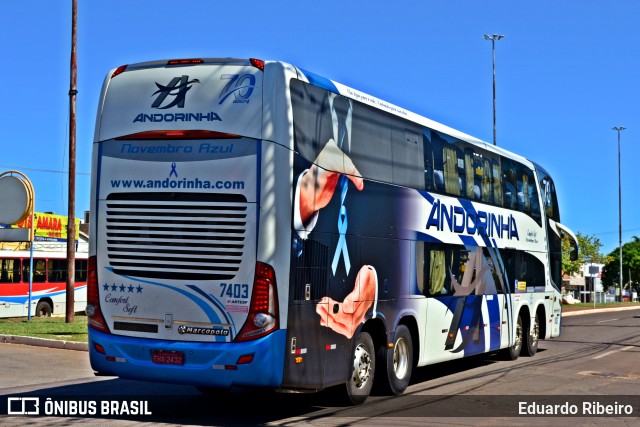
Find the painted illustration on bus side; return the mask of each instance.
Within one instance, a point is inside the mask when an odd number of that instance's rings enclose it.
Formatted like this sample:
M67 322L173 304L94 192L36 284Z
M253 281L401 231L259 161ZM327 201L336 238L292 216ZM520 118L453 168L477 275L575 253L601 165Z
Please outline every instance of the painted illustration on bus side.
M290 329L304 331L303 337L296 340L308 349L306 361L309 382L325 383L343 380L353 341L364 321L375 319L393 329L397 312L413 303L407 296L417 292L415 273L412 269L412 244L399 238L406 235L402 213L406 190L398 188L395 192L375 180L382 176L388 180L393 176L392 155L406 159L405 179L411 179L419 168L418 127L400 119L392 131L385 113L328 91L298 82L292 82L295 150L299 154L294 157L294 189L291 275L294 279L290 310ZM403 146L388 144L391 137L403 140L408 134L415 140ZM310 347L325 349L323 357L314 357ZM318 376L320 364L324 364L324 379ZM318 370L311 368L315 359Z

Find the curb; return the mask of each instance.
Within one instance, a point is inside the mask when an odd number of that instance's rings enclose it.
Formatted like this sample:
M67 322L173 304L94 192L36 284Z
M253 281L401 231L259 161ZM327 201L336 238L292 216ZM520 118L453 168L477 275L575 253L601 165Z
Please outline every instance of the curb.
M88 351L88 343L59 340L41 338L9 335L0 335L0 342L2 343L19 344L44 347L80 351Z
M88 343L59 340L31 337L0 334L0 343L4 343L28 345L52 348L79 351L88 351ZM562 317L570 317L580 315L619 311L634 310L640 309L640 305L638 306L617 307L611 308L583 310L562 313Z
M640 309L640 305L636 306L616 307L609 308L595 309L591 309L581 310L569 312L563 312L561 317L568 317L580 315L596 313L613 312L620 311L635 310Z

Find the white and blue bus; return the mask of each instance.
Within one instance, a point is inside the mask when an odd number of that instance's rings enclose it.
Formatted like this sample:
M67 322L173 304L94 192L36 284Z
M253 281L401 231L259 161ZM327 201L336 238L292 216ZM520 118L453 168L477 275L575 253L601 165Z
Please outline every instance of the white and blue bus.
M560 335L561 236L574 234L561 224L552 176L535 163L359 91L282 62L234 59L186 59L140 63L119 67L107 76L100 96L93 152L88 300L90 360L94 371L126 378L188 384L207 390L244 386L268 387L284 391L316 391L339 385L353 404L365 401L373 386L392 395L404 393L414 368L473 355L499 351L511 359L536 353L538 341Z

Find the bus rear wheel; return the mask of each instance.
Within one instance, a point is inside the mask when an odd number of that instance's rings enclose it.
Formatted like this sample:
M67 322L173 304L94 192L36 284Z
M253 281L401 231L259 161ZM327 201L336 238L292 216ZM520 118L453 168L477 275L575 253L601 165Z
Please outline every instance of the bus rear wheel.
M405 391L409 384L411 377L413 365L413 345L411 333L405 325L399 325L396 329L392 349L385 345L381 345L378 350L376 359L380 363L376 381L376 389L385 394L400 395Z
M36 316L41 317L51 317L52 313L52 308L50 304L46 301L39 301L36 307Z
M523 346L523 351L526 356L534 356L537 351L539 340L540 322L539 317L536 313L532 327L526 329L525 340L525 344L527 344Z
M366 332L361 332L356 340L352 357L351 374L346 384L346 394L348 399L352 404L357 405L364 403L369 395L371 391L374 379L376 363L375 352L372 337Z
M502 350L502 354L506 360L517 360L522 350L523 338L523 326L522 315L518 315L515 333L515 339L514 344L510 347L506 349Z

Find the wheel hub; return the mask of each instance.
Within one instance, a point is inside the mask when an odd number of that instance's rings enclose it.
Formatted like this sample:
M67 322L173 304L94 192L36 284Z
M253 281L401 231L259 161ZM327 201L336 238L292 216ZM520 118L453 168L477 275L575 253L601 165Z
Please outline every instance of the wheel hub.
M399 338L396 342L394 346L393 359L393 366L395 375L398 379L402 379L406 376L408 369L408 342L403 338Z
M358 389L363 388L369 379L371 374L371 356L367 350L363 345L359 345L355 351L354 359L353 380L355 385Z
M535 345L537 342L539 338L539 325L536 317L536 322L535 320L534 325L531 332L531 338L532 338L531 342Z

